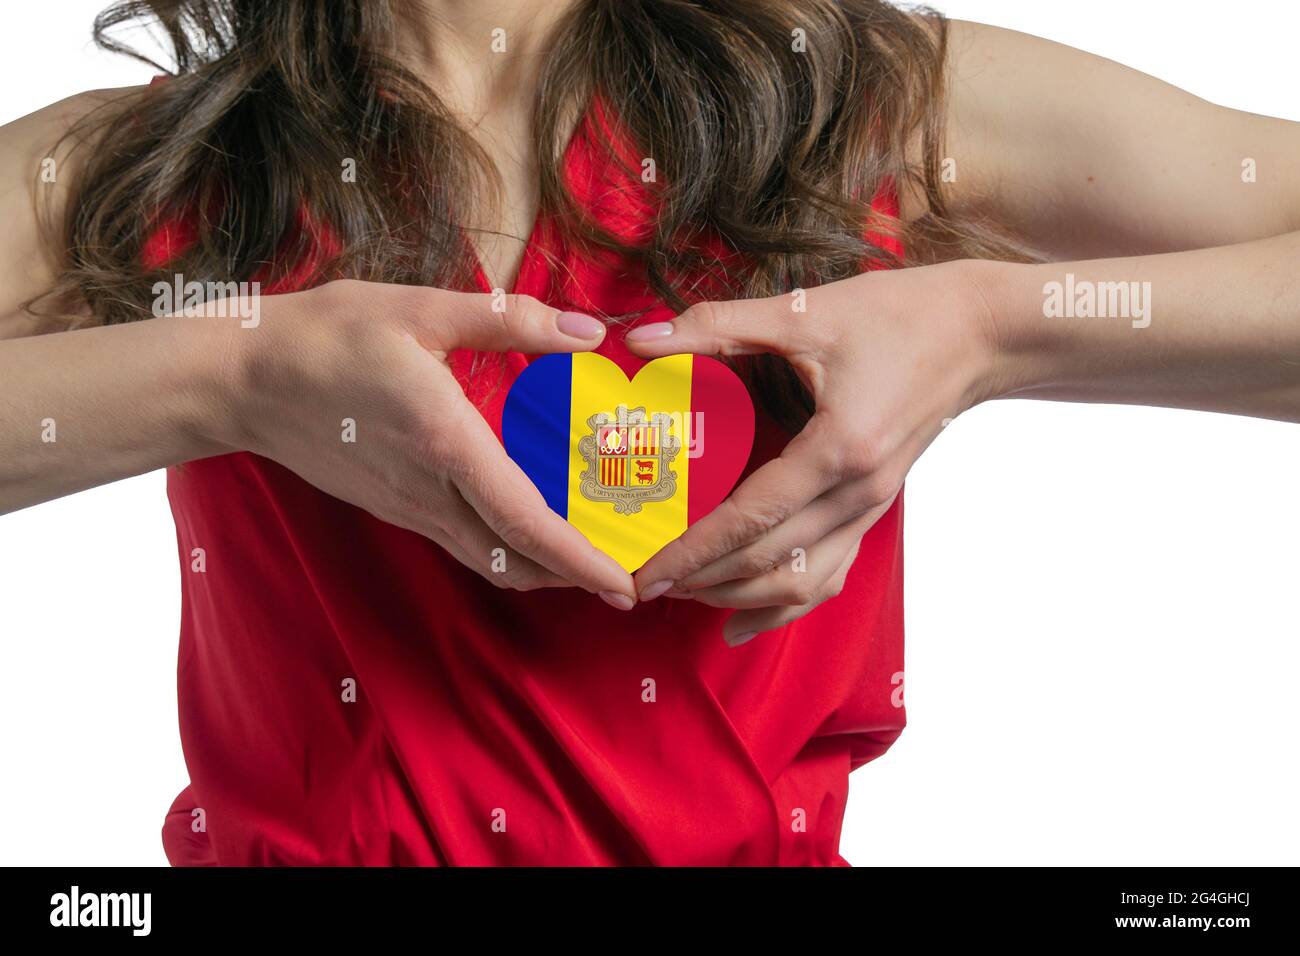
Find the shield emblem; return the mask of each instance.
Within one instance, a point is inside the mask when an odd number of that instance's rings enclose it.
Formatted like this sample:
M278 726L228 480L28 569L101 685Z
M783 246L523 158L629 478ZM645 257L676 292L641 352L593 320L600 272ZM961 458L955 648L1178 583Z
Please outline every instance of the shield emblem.
M615 513L634 514L640 512L644 502L668 500L676 491L676 475L669 466L681 447L681 439L671 435L671 417L665 414L648 415L644 406L629 411L625 406L619 406L614 415L599 413L586 420L593 433L581 439L579 449L588 467L580 476L580 491L587 500L612 502Z

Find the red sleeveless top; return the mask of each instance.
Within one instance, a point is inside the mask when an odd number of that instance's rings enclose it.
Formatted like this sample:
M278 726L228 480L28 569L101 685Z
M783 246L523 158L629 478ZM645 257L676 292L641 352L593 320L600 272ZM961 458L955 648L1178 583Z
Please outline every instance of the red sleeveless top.
M183 602L178 673L180 732L191 782L176 799L162 829L167 856L174 865L344 864L845 864L837 851L850 771L886 751L903 727L902 497L865 537L841 595L792 624L731 650L720 637L728 611L664 598L621 613L581 590L499 591L427 539L383 522L318 490L271 460L239 452L189 463L167 472L182 570ZM527 248L514 290L559 307L653 322L672 317L635 269L567 247L541 217ZM575 195L608 229L634 236L654 215L639 182L605 151L588 116L568 147L565 170ZM489 387L468 378L466 355L452 356L468 391L499 435L504 394L529 357L510 353ZM161 223L144 252L151 267L167 263L194 236L190 222ZM761 413L750 470L779 452L789 436ZM598 350L631 375L642 363L623 346L624 328L614 327ZM872 205L893 214L895 198L883 191ZM205 549L206 570L191 570L194 548Z

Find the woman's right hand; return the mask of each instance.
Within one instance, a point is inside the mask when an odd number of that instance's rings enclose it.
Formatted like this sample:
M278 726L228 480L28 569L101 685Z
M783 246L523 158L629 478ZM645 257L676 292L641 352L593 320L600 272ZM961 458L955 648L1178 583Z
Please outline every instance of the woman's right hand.
M493 431L467 398L447 363L447 353L457 349L535 353L587 351L600 344L605 325L590 316L560 312L529 297L461 293L429 288L342 280L304 292L260 298L257 325L231 329L232 346L224 363L230 432L216 437L221 444L274 459L323 491L362 508L377 518L424 535L495 585L516 590L577 585L623 610L635 604L632 577L548 507L532 483L507 455ZM344 441L345 419L354 421L354 441Z

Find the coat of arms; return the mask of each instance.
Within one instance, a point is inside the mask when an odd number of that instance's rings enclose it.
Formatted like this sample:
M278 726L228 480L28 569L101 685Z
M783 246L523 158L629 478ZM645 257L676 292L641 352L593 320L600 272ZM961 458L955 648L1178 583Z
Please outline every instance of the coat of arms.
M676 472L669 467L681 447L681 439L670 434L672 417L661 412L648 417L644 406L630 411L620 404L613 416L601 411L586 420L593 433L580 439L579 452L588 465L580 476L580 492L587 500L612 502L617 514L635 514L641 511L643 503L666 500L676 492Z

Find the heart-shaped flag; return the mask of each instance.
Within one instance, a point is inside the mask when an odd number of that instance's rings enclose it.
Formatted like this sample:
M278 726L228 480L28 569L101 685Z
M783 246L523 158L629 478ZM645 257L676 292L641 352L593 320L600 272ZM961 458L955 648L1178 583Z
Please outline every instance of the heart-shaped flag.
M517 378L504 403L502 434L507 453L533 481L549 506L630 572L642 566L661 547L682 534L688 526L714 509L729 494L750 456L754 434L754 408L742 381L727 367L714 359L687 354L663 357L645 364L630 382L616 363L596 353L550 354L533 361Z

